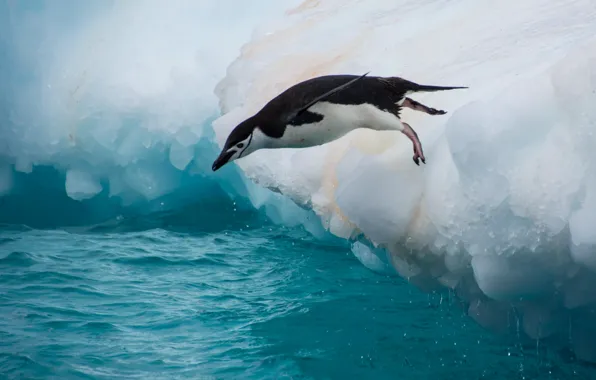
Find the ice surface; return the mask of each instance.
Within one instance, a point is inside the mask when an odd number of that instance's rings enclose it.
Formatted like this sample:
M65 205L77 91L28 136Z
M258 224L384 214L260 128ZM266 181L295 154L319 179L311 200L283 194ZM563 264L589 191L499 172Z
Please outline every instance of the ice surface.
M9 166L5 164L0 164L0 196L10 193L13 185L13 175Z
M270 35L252 37L216 88L224 114L214 124L220 146L236 123L253 113L277 93L300 80L327 73L397 75L426 84L470 86L468 90L413 95L415 99L449 112L443 116L432 116L405 110L402 116L418 131L425 150L428 165L417 168L411 160L411 144L401 133L356 131L337 141L310 149L262 151L236 162L249 178L314 209L330 232L348 239L364 237L379 249L385 248L396 271L422 288L449 287L470 303L469 314L482 325L500 330L507 327L514 307L525 331L532 338L561 334L564 340L578 338L572 343L581 359L596 359L596 342L580 335L596 330L589 313L596 300L591 290L596 274L596 199L596 4L591 0L545 2L540 0L491 2L487 0L419 1L308 0L285 13L284 26ZM383 254L375 250L379 260L371 259L371 248L357 244L352 251L369 268L380 271ZM568 333L570 317L581 332Z
M102 186L91 174L84 171L76 170L68 170L66 174L66 181L65 185L68 196L76 200L82 200L91 198L101 192L103 188Z

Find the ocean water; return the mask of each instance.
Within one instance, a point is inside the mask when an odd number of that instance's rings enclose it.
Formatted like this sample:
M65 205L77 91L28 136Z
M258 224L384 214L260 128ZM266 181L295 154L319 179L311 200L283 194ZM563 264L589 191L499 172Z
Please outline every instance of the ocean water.
M399 277L376 274L359 263L343 241L318 242L302 229L277 226L247 214L240 223L254 223L243 228L218 226L208 231L185 226L149 228L135 220L121 219L108 227L44 230L4 224L0 233L0 379L281 379L421 379L583 379L596 375L595 371L575 361L569 353L556 351L513 335L503 336L489 333L471 321L454 296L448 293L422 293Z

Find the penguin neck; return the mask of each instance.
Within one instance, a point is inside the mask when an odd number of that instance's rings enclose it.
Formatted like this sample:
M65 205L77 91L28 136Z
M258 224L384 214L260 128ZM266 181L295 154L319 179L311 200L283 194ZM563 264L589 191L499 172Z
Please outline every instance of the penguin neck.
M258 127L255 127L252 133L251 150L253 152L257 150L264 149L272 148L275 146L274 142L275 142L273 138L267 135Z
M275 140L268 132L271 126L266 117L262 116L262 111L248 118L245 122L249 122L252 126L251 152L258 150L263 149L273 148L275 146L274 141Z

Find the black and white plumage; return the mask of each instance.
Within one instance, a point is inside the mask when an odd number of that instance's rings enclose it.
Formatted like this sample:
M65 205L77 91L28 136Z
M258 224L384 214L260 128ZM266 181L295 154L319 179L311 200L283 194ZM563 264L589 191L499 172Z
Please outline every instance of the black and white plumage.
M421 85L398 77L387 77L371 76L367 73L361 76L351 75L327 75L306 80L289 88L270 101L258 112L235 127L228 137L220 154L213 164L212 170L216 171L226 164L261 149L290 148L302 148L325 144L341 137L356 128L367 128L380 131L393 130L402 132L412 141L414 148L414 161L418 166L421 159L425 164L425 159L420 142L415 131L406 123L400 120L400 111L405 107L433 115L441 115L447 112L425 106L407 97L410 93L462 89L468 87L448 87Z

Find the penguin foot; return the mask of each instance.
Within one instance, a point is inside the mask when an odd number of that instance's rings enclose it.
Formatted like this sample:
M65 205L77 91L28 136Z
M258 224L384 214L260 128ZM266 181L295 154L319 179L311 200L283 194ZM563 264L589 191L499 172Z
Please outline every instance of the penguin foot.
M414 100L406 97L403 103L402 104L403 107L410 108L417 111L426 113L430 115L443 115L447 113L446 111L433 108L429 107Z
M417 155L414 155L413 158L413 162L414 160L415 164L419 166L420 165L420 161L422 161L422 163L426 164L425 159L424 157L421 157Z
M418 162L422 161L422 163L426 164L424 155L423 154L420 150L420 152L416 152L416 148L414 149L415 153L413 157L413 162L414 160L415 164L419 166L421 164Z
M426 165L425 158L423 152L422 147L416 132L414 131L408 123L402 122L404 129L402 132L412 141L414 152L413 160L415 164L419 166L421 161Z
M443 115L447 113L447 112L443 110L439 110L432 108L430 108L428 113L431 115Z

